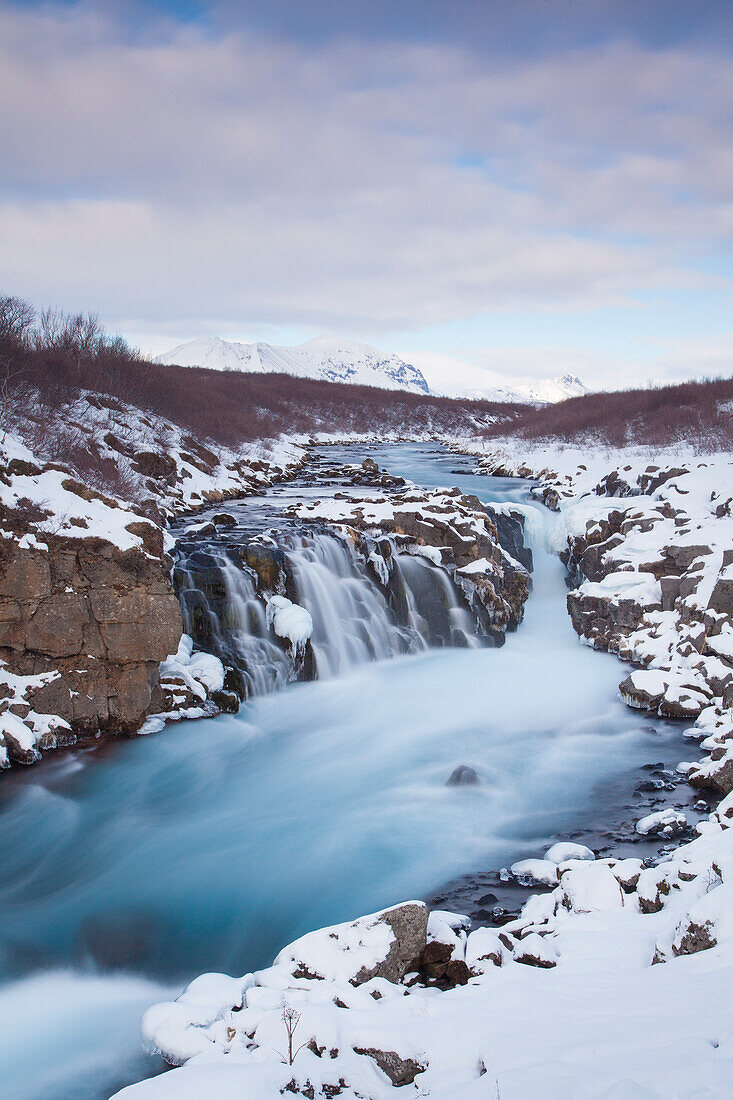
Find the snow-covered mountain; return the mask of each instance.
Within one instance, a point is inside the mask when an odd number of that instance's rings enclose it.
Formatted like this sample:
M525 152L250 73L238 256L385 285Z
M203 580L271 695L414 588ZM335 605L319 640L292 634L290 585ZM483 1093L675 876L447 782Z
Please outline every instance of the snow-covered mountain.
M383 353L367 344L331 336L321 336L297 346L289 347L260 343L247 344L213 337L202 337L180 345L155 358L158 363L198 366L219 370L234 370L256 373L282 373L329 381L375 386L384 389L400 389L428 394L430 389L421 371L396 355Z
M528 384L505 384L502 376L447 359L442 368L433 376L426 365L424 369L393 354L382 352L367 344L333 336L321 336L296 346L288 347L263 343L244 343L213 337L199 337L156 357L155 362L257 373L282 373L329 381L368 385L386 389L401 389L413 392L507 402L544 404L557 402L589 392L578 377L568 374ZM493 386L480 385L483 380L494 380Z
M475 389L470 391L470 396L486 400L509 402L527 402L535 404L556 403L576 396L580 396L589 392L579 378L571 374L566 374L527 385L505 386L484 389Z

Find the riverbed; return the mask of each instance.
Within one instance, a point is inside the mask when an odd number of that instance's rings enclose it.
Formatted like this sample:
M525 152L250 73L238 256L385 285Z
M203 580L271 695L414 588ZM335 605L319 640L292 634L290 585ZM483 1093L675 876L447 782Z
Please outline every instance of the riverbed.
M18 1100L100 1100L125 1083L162 1068L140 1052L138 1020L146 1005L165 998L203 970L243 973L268 963L279 948L308 929L344 920L408 898L431 896L449 882L479 871L494 872L523 856L537 855L556 838L594 836L627 813L643 766L653 762L668 770L684 755L679 725L649 719L623 706L616 691L624 669L615 658L581 646L566 615L564 570L555 552L562 540L561 519L530 500L528 483L473 475L468 460L432 445L328 448L329 461L359 461L367 454L387 469L427 488L453 484L486 502L521 506L534 559L533 587L522 624L501 648L447 646L352 666L327 679L290 686L248 701L237 714L168 726L161 734L58 755L1 781L0 821L6 854L0 872L3 1034L0 1043L6 1094ZM474 768L482 781L474 787L447 787L448 776L462 763ZM297 496L297 487L273 490L270 507Z

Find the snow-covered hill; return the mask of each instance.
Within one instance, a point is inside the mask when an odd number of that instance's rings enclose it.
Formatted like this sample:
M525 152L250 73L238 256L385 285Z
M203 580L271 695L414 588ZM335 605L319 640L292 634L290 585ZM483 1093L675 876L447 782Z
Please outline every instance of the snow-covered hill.
M384 389L399 389L428 394L430 390L422 372L396 355L383 353L371 346L354 341L331 336L321 336L297 346L289 347L260 343L248 344L211 337L202 337L180 345L156 358L158 363L198 366L219 370L233 370L256 373L282 373L330 381L375 386Z
M541 404L556 403L589 392L585 386L577 376L566 374L527 385L504 386L485 388L474 388L465 395L484 400Z

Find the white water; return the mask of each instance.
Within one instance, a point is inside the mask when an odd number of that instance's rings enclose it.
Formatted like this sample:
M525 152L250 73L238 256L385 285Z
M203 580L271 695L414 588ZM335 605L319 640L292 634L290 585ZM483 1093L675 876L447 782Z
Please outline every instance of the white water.
M553 540L543 512L532 511L536 569L525 621L502 649L444 648L355 666L348 652L339 676L258 697L233 716L175 726L159 735L58 758L3 783L0 824L7 854L0 869L3 972L14 981L2 990L3 1017L14 1022L0 1031L0 1057L16 1100L97 1100L108 1095L112 1084L139 1076L136 1017L146 1002L165 996L159 983L182 982L205 969L238 972L266 963L280 946L308 929L356 915L407 897L424 895L463 871L502 866L520 855L536 854L555 832L573 832L603 813L603 787L656 754L670 727L651 724L619 703L615 689L623 670L616 660L581 647L566 616L562 566L541 545ZM454 482L438 461L395 447L387 466L416 480ZM468 490L505 500L521 491L492 479L463 479ZM474 766L484 782L478 787L450 788L444 782L459 763ZM111 1004L123 1005L114 1027L105 1026Z
M287 555L293 575L299 602L310 611L314 625L311 641L319 678L326 678L341 675L367 661L387 658L424 647L415 632L395 625L386 602L376 585L367 580L355 557L339 539L323 535L301 537L299 546Z

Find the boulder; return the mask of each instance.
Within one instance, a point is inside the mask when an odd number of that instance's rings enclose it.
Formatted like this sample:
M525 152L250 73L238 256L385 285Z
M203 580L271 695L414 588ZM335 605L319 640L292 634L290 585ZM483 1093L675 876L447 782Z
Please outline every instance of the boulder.
M476 785L480 784L480 779L478 774L473 767L466 765L460 765L455 768L446 782L446 786L459 786Z
M713 924L709 921L697 922L693 919L688 919L682 922L677 931L672 947L673 952L675 956L694 954L700 951L709 949L716 946L717 942L715 937Z
M411 969L416 969L427 942L428 909L424 903L413 901L346 923L309 933L282 950L275 961L275 965L285 967L293 977L314 980L347 981L356 987L377 977L398 984Z
M393 1051L384 1051L374 1048L366 1048L354 1047L355 1053L372 1058L389 1079L393 1087L401 1087L413 1083L417 1075L424 1072L427 1066L411 1058L404 1058Z

